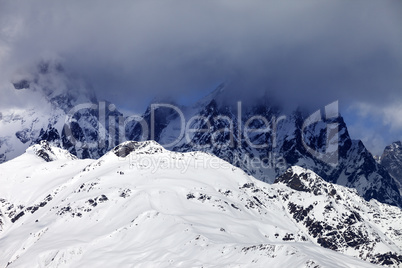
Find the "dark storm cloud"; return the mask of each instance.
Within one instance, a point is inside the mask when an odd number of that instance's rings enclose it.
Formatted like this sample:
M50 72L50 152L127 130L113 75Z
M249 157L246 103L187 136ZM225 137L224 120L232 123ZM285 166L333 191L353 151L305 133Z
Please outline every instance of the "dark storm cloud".
M402 31L401 6L400 1L225 1L148 1L77 1L73 2L39 1L26 2L20 1L1 2L0 20L1 26L0 57L3 74L42 58L56 57L61 59L66 69L90 82L96 90L98 97L108 99L129 109L133 106L142 104L155 96L196 96L200 90L207 92L222 81L230 81L236 98L257 94L268 89L273 97L291 103L303 102L314 106L323 105L337 99L346 102L357 101L384 105L392 99L402 101Z

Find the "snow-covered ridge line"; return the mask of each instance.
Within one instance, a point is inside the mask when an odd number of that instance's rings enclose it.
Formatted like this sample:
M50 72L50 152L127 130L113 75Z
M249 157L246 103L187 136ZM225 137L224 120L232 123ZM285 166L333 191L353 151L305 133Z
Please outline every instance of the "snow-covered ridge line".
M42 140L37 144L30 147L26 150L26 153L36 155L48 162L58 160L74 160L78 159L78 158L67 151L56 146L51 146L49 142Z
M179 153L166 150L154 141L142 142L128 142L121 144L98 160L84 160L61 157L67 155L50 144L35 145L21 156L0 165L0 266L16 267L69 266L156 266L161 267L176 266L193 266L220 267L237 265L251 267L282 267L283 263L299 267L374 267L369 262L398 268L402 262L402 213L399 208L379 203L374 200L367 202L350 189L326 182L312 171L295 166L290 169L272 185L261 182L246 174L241 170L214 156L202 153ZM144 158L157 160L162 159L168 168L152 169L140 161ZM53 152L58 157L48 161L36 152L42 149ZM197 166L197 158L206 158L217 166ZM188 168L183 172L175 164L184 162Z
M99 159L123 140L155 140L170 150L181 152L188 152L199 150L213 154L238 167L259 180L271 183L289 167L296 165L313 170L325 180L356 189L361 196L368 200L373 198L385 203L402 207L402 198L395 182L384 168L373 160L372 156L360 141L351 140L345 122L341 116L328 118L305 127L303 123L309 116L299 110L284 114L282 110L269 100L269 96L256 103L248 103L239 110L235 103L229 104L225 101L230 93L230 84L222 84L214 92L189 107L175 106L187 120L191 131L182 136L183 125L177 111L167 104L153 110L151 104L140 117L123 116L114 106L107 102L98 102L96 98L84 84L69 77L60 65L54 62L41 62L32 74L19 77L13 84L20 97L26 99L38 99L34 106L27 106L26 110L10 111L12 110L0 110L0 163L7 161L21 154L30 146L44 140L59 145L81 159ZM277 124L270 127L276 131L259 133L255 132L248 133L247 139L242 131L246 125L252 129L264 128L264 122L256 120L247 121L253 118L264 118ZM338 165L334 166L328 164L324 158L315 157L307 147L317 152L331 151L330 156L337 155ZM339 129L326 145L328 129ZM266 144L268 148L256 148L250 144ZM194 118L208 118L208 123L201 120L190 121ZM229 134L222 129L240 130ZM166 146L177 140L171 147ZM254 160L260 163L253 166ZM64 125L67 117L69 124Z

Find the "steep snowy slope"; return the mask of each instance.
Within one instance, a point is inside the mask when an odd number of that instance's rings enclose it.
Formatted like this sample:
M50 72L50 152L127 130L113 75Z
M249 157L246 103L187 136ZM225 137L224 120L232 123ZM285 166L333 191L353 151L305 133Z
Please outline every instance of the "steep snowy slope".
M380 162L398 184L399 190L402 194L402 144L399 140L386 147L380 159Z
M291 267L371 267L370 262L397 267L402 263L401 254L402 215L400 209L373 201L369 203L360 198L354 191L327 183L310 171L297 167L292 167L271 186L246 175L243 171L212 155L199 152L179 153L167 151L155 142L127 142L118 146L98 160L79 160L69 154L46 143L29 148L25 154L0 165L0 267L64 267L127 266L188 267L198 266L209 267L283 267L284 263Z

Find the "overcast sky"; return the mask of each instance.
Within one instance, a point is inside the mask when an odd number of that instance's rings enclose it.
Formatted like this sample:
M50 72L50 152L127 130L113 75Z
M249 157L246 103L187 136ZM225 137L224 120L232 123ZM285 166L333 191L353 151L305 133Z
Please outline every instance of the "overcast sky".
M0 1L0 83L8 83L16 71L42 59L56 59L62 62L67 71L91 84L99 98L109 100L125 110L141 111L153 97L169 96L184 102L189 102L208 93L221 82L230 81L234 97L249 96L262 90L269 90L274 98L284 100L292 106L301 103L314 107L321 107L338 99L353 138L359 138L375 153L379 153L388 142L402 139L402 1L240 1L236 0L130 1ZM0 85L0 105L4 105L8 88Z

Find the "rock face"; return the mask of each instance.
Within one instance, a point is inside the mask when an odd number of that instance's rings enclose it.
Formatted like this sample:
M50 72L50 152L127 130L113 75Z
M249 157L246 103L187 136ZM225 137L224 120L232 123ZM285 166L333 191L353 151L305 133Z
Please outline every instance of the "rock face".
M298 193L280 194L290 214L297 223L304 227L306 231L317 243L323 247L338 251L345 252L351 250L355 251L357 255L364 256L373 263L383 265L391 264L399 266L402 261L402 255L390 252L382 253L375 253L375 249L382 234L375 231L374 227L368 225L366 219L370 217L370 221L379 223L383 218L378 213L378 208L375 202L366 202L357 197L356 191L328 183L311 171L296 166L288 169L283 175L276 179L275 184L282 184L292 189L310 194L316 196L316 198L300 198L303 194ZM392 235L399 240L402 238L398 227L391 231ZM397 214L398 209L395 207L395 214L391 213L391 221L399 221Z
M402 209L372 200L368 203L354 190L327 182L312 171L293 165L271 185L257 180L243 171L212 155L201 152L184 153L168 151L154 141L140 142L124 142L97 160L77 159L66 151L44 142L29 148L25 154L0 165L0 240L0 267L56 267L60 264L71 267L120 267L133 263L140 266L215 266L277 267L285 263L297 267L371 267L375 264L391 267L399 267L402 263ZM52 161L48 161L39 150L51 156Z
M165 151L163 147L154 141L137 142L135 141L129 141L121 144L115 147L112 151L115 155L119 157L124 158L133 153L134 154L144 153L145 154L154 154L158 152L162 152Z
M26 153L29 154L33 154L37 156L47 162L50 162L58 160L75 160L78 158L67 151L57 147L51 146L49 142L45 140L43 140L39 142L39 143L32 146L27 149Z
M381 159L380 163L386 169L396 182L398 184L399 190L402 194L402 142L398 141L386 146L386 147L380 159Z

